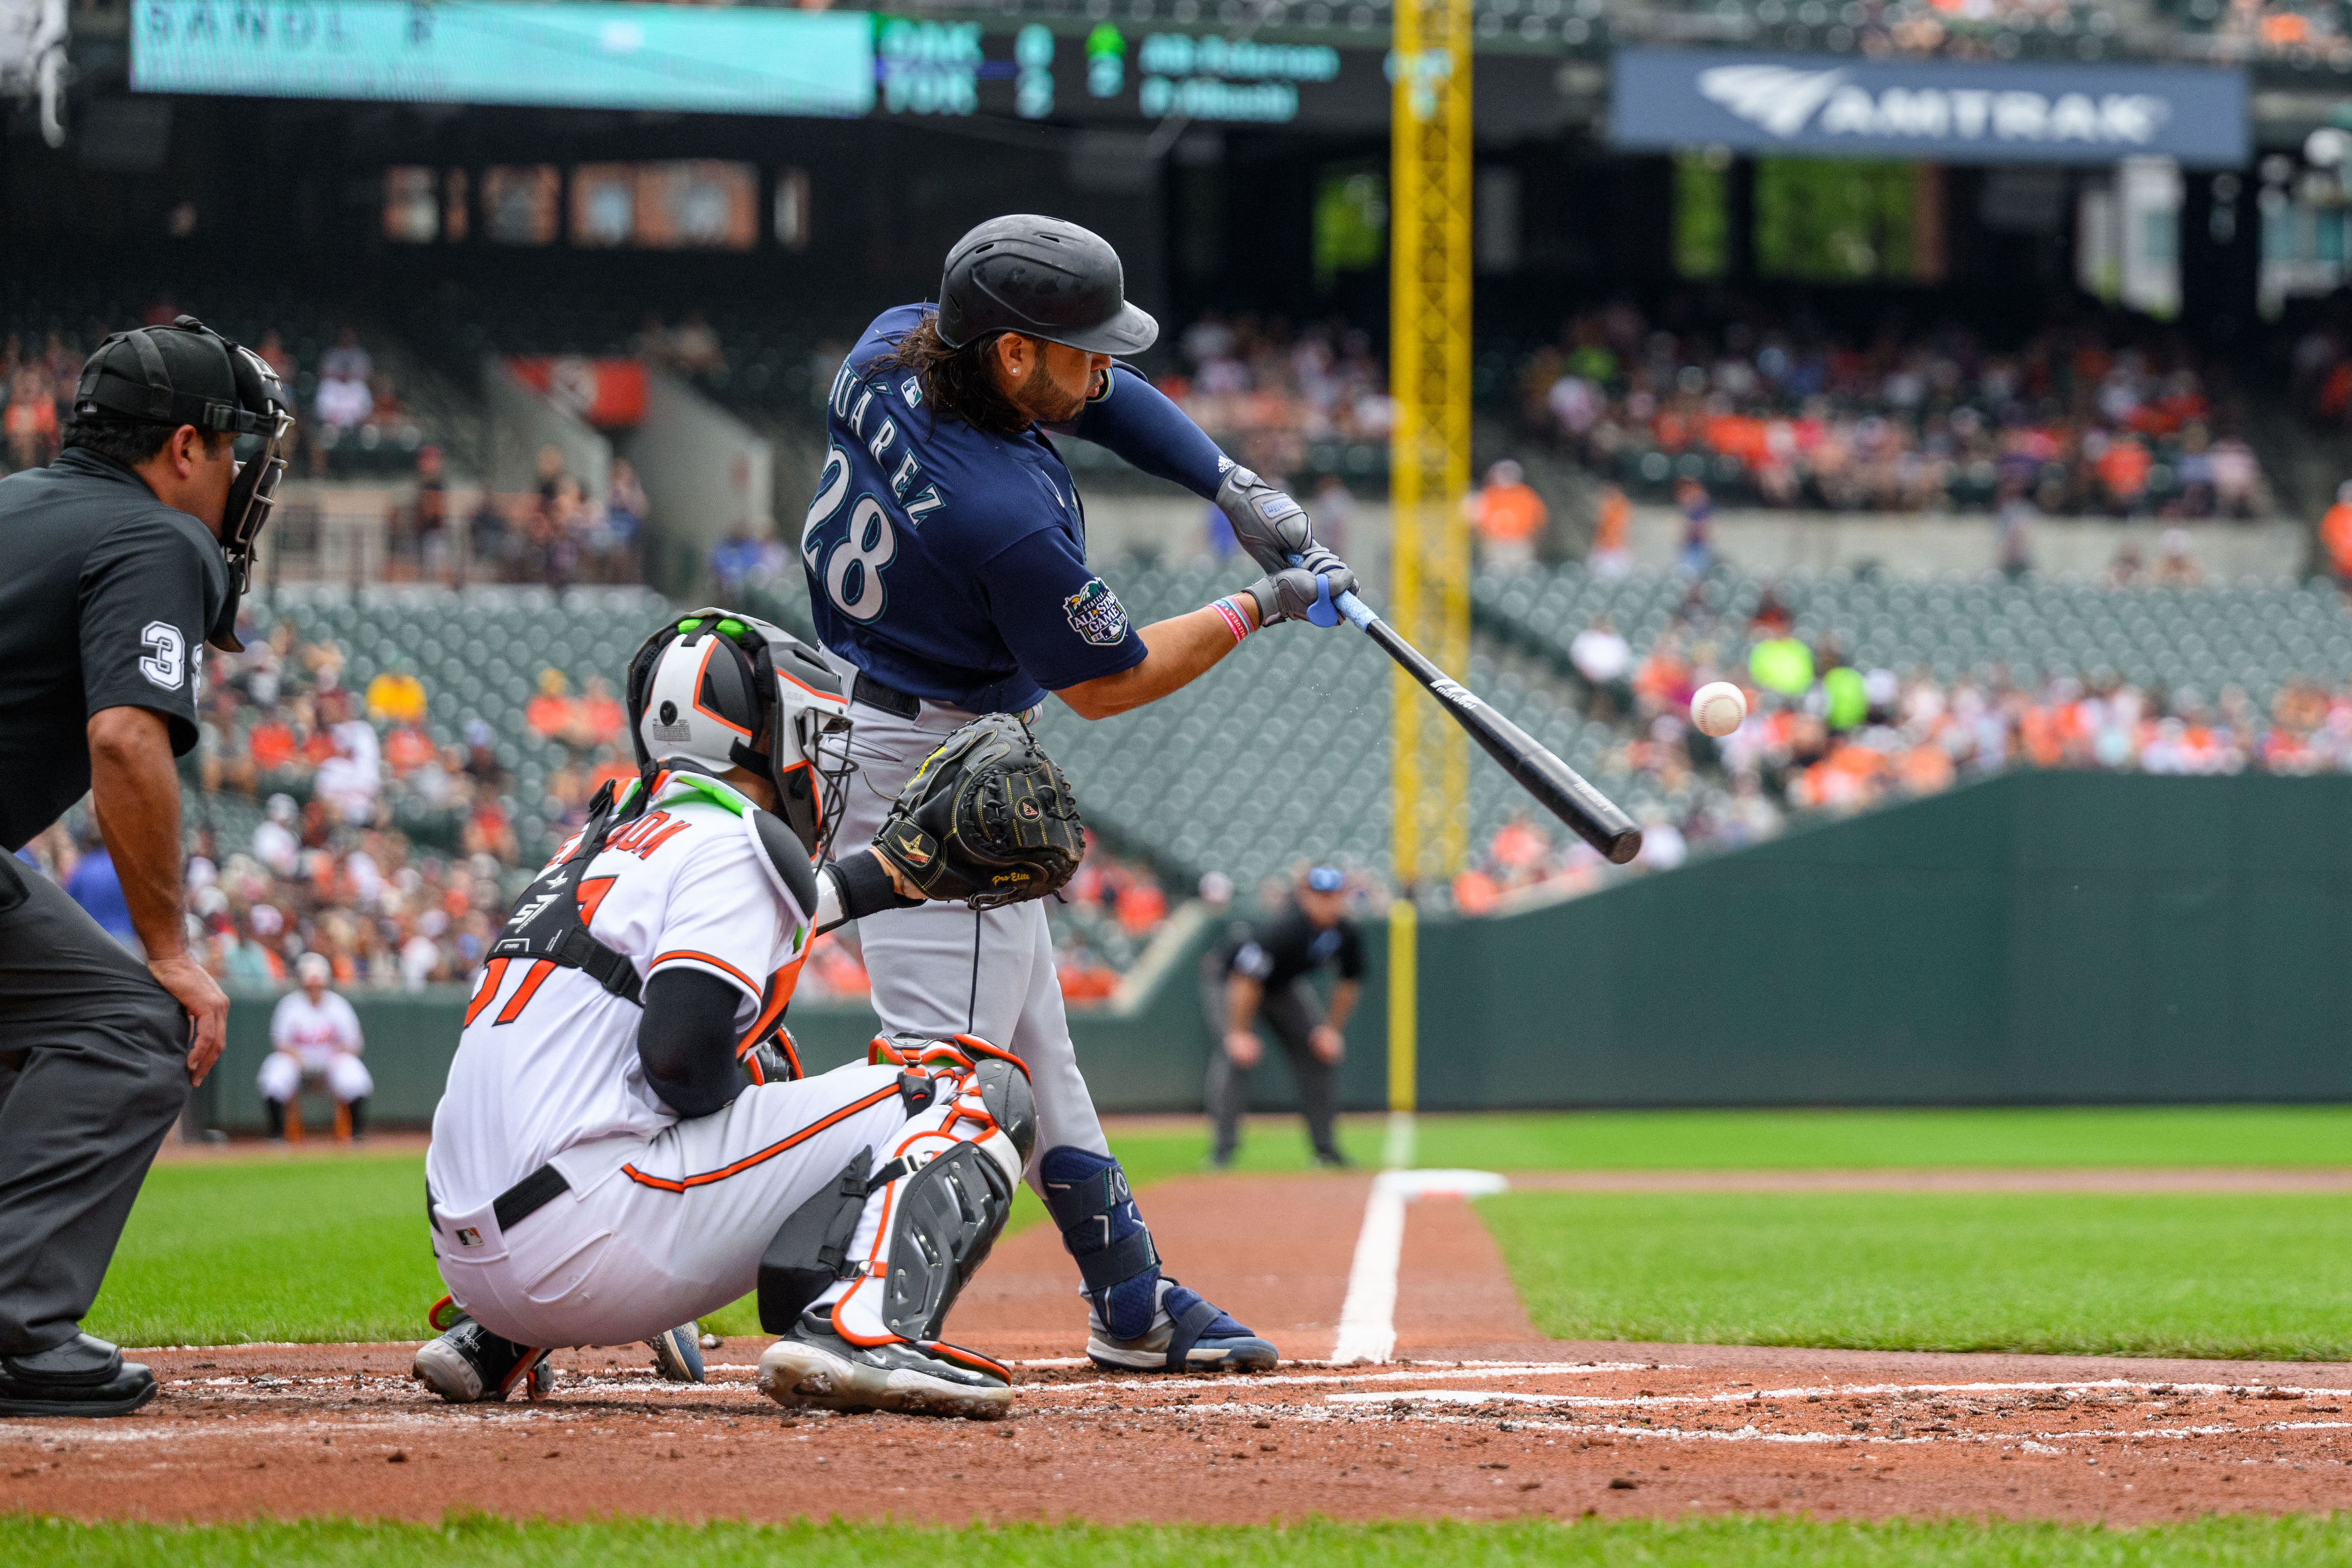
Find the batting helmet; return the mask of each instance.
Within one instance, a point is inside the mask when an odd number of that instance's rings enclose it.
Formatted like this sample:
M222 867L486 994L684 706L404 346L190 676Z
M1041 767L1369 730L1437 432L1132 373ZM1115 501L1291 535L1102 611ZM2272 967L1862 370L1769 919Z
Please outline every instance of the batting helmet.
M1073 223L1036 215L1013 215L989 220L968 232L949 253L940 289L938 330L942 342L954 350L993 332L1013 331L1088 352L1118 354L1142 352L1156 341L1159 330L1155 318L1124 299L1122 266L1115 249L1102 237Z

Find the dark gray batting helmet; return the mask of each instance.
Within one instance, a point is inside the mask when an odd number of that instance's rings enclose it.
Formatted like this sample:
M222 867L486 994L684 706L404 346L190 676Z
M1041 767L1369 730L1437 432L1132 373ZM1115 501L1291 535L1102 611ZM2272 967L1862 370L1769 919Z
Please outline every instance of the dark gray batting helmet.
M1102 237L1073 223L1036 215L1013 215L989 220L970 231L950 250L940 295L939 332L949 348L960 348L991 333L1011 331L1092 353L1124 354L1149 349L1160 331L1152 316L1123 299L1123 269L1116 250Z

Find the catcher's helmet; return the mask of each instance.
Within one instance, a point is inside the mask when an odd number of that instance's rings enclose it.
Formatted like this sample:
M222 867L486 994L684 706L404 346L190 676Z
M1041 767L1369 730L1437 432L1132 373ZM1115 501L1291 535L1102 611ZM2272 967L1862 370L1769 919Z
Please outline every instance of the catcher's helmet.
M938 331L951 350L992 333L1010 331L1093 353L1118 354L1142 352L1156 341L1159 330L1155 318L1123 299L1123 268L1115 249L1100 237L1070 222L1033 215L1012 215L990 220L971 230L950 250L940 289Z
M813 856L823 854L838 825L842 789L847 774L848 702L841 682L811 647L769 622L740 613L709 606L666 624L646 640L628 667L626 706L636 758L642 772L662 765L719 774L736 765L752 770L774 784L778 814ZM764 731L767 750L754 750Z

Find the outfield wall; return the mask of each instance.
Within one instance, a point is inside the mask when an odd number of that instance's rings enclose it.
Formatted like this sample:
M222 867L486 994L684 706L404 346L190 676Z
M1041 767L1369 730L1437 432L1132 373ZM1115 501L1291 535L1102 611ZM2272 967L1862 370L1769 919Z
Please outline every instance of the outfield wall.
M1564 1106L2048 1103L2352 1100L2352 777L2172 779L2076 773L2021 773L1835 824L1507 919L1423 922L1419 1016L1421 1105L1431 1110ZM1132 1011L1072 1014L1081 1062L1106 1111L1198 1110L1211 1037L1201 1007L1196 956L1220 931L1205 928ZM354 997L369 1038L380 1124L424 1124L438 1097L464 1003L456 990ZM266 1048L270 996L241 994L232 1008L228 1047L201 1109L210 1124L247 1131L262 1124L253 1078ZM1384 1104L1384 930L1366 931L1372 963L1342 1074L1342 1102L1358 1110ZM814 1069L856 1058L876 1025L864 1006L795 1006L791 1021ZM1256 1074L1262 1110L1291 1104L1287 1069L1277 1062Z

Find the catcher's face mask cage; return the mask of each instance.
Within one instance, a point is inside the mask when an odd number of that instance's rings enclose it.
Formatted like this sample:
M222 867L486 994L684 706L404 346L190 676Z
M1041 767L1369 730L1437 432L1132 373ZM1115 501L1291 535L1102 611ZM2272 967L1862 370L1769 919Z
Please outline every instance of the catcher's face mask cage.
M239 463L231 485L219 533L228 574L228 594L206 639L226 651L242 651L235 627L242 593L248 587L254 546L276 503L276 489L288 467L286 452L295 424L290 400L267 361L191 316L181 315L169 329L144 328L111 334L86 362L73 401L76 416L105 414L151 424L190 425L208 434L229 434ZM226 363L235 402L176 384L156 335L160 331L192 334L216 348Z
M736 765L755 771L774 785L780 816L814 857L824 857L838 826L850 763L848 702L841 682L812 648L769 622L734 611L708 606L661 627L643 644L630 665L626 702L633 742L641 772L661 763L719 774ZM764 733L767 750L755 750Z

